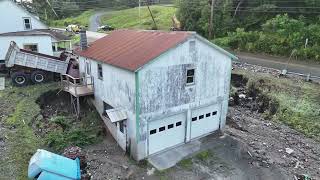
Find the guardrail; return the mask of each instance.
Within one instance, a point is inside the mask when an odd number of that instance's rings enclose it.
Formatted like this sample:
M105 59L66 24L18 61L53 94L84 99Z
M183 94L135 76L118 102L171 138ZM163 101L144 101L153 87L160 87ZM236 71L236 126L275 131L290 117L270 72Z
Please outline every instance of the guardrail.
M294 75L298 76L305 77L306 81L315 80L320 80L320 77L319 76L315 76L310 74L306 74L293 72L290 72L285 69L281 71L281 75Z

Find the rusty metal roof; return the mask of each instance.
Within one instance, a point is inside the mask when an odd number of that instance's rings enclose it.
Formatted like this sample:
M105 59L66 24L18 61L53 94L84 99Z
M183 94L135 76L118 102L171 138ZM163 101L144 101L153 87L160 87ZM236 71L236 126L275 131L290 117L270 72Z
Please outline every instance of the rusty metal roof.
M81 56L82 56L109 64L132 71L135 71L150 61L161 55L163 53L176 46L186 40L192 35L192 32L170 32L158 31L136 30L118 30L113 32L109 35L96 41L89 46L86 50L76 52Z

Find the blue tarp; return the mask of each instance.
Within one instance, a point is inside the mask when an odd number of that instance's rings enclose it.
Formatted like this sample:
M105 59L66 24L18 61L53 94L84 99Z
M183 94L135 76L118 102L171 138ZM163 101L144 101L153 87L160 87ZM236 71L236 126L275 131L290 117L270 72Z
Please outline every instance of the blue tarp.
M41 149L38 149L36 153L34 154L30 160L29 164L28 173L28 177L32 179L36 178L39 180L80 180L81 176L80 169L80 162L78 158L75 160L70 159Z

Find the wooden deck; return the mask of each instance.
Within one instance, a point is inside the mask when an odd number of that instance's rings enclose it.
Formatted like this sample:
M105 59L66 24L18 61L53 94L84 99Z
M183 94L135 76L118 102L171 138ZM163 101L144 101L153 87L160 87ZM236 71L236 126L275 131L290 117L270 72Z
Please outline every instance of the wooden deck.
M93 83L88 84L84 82L79 78L75 78L68 75L62 75L61 78L61 85L63 90L69 93L75 97L79 97L93 95L94 93L94 88ZM91 78L91 82L93 82L93 81Z
M80 97L85 96L92 95L94 94L93 87L92 85L87 85L89 86L76 86L64 87L64 91L65 91L76 97Z

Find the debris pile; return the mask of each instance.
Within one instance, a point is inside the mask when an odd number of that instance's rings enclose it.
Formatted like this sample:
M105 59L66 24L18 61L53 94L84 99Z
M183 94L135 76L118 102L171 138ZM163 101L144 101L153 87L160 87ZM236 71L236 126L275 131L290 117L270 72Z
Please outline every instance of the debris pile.
M69 146L71 147L67 147L63 152L62 155L68 158L75 160L77 158L81 159L80 160L81 178L83 180L89 180L91 179L90 174L87 173L87 159L85 154L80 147L76 146Z
M226 133L243 142L247 142L249 148L248 153L252 159L252 165L259 167L270 168L273 166L277 167L293 179L302 180L320 179L320 144L316 140L305 137L302 133L298 132L283 124L275 121L269 121L265 119L266 113L264 112L272 113L276 111L277 105L258 91L250 92L248 81L244 76L237 74L232 74L232 84L235 89L234 95L230 98L230 104L229 113L227 119L227 124ZM280 75L281 72L277 70L253 65L237 63L232 66L235 68L239 68L254 72L268 73L276 77Z
M257 73L267 73L277 77L281 75L281 71L276 69L264 67L258 65L254 65L250 64L237 62L238 63L233 63L233 68L243 69L249 71Z

